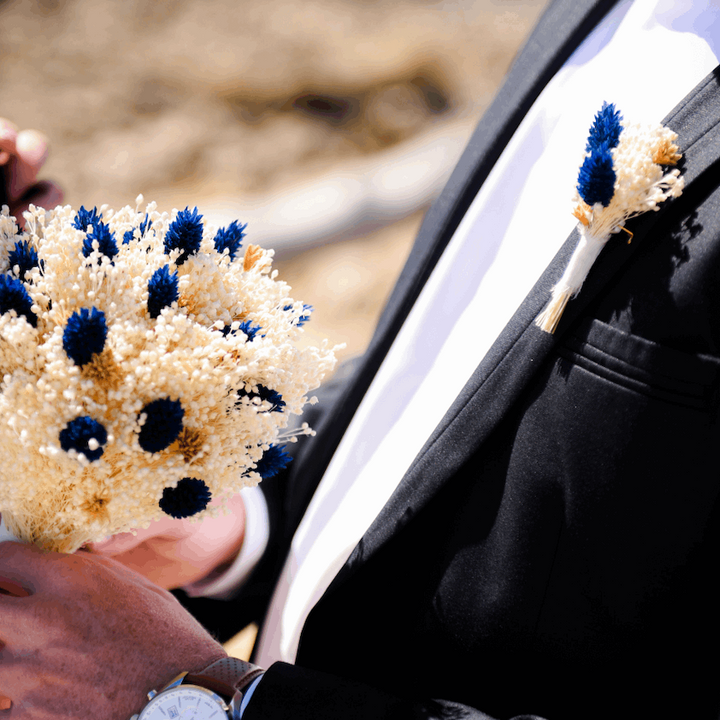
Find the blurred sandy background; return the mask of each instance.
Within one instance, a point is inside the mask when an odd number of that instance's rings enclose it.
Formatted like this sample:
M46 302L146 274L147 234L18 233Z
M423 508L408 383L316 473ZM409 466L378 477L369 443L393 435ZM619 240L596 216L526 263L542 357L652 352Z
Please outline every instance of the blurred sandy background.
M158 201L161 210L197 205L209 221L220 224L235 218L248 222L248 239L277 249L276 267L298 297L316 308L306 333L309 341L321 336L347 343L346 355L362 352L428 205L443 183L483 109L487 106L520 44L547 0L122 0L0 0L0 112L23 127L37 127L50 136L53 147L46 174L64 184L67 203L77 206L133 204L138 193Z

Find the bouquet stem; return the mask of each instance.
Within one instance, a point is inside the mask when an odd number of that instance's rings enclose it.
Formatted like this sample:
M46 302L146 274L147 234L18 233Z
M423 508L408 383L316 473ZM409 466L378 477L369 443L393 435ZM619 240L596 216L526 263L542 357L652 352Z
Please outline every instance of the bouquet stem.
M86 541L82 532L73 531L72 527L63 528L61 532L52 534L44 533L42 524L37 522L27 523L20 521L8 512L0 514L0 542L7 540L35 545L47 551L72 554L82 547Z

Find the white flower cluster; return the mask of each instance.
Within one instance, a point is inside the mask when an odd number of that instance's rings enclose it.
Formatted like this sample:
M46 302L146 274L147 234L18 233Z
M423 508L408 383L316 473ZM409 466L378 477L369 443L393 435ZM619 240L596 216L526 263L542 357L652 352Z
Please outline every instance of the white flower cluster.
M575 215L580 220L580 232L607 241L610 235L620 232L628 219L651 210L658 211L660 204L670 197L680 197L684 188L684 180L676 167L667 171L665 166L674 165L682 158L675 142L678 134L663 125L625 124L621 122L622 128L618 145L612 150L613 164L616 175L613 197L606 208L599 202L590 207L581 199L576 189L573 201Z
M152 202L143 213L128 206L116 212L103 206L96 215L62 206L50 212L30 206L22 233L4 206L0 219L0 421L0 511L7 526L17 537L64 553L119 532L145 527L166 514L199 519L218 510L205 507L210 496L222 499L261 479L263 458L269 459L279 442L295 439L283 433L290 413L301 414L308 394L334 366L334 349L327 346L300 349L295 345L309 309L289 296L290 288L271 271L272 252L251 244L238 253L239 228L223 247L220 235L188 211L159 213ZM312 432L304 424L298 434Z

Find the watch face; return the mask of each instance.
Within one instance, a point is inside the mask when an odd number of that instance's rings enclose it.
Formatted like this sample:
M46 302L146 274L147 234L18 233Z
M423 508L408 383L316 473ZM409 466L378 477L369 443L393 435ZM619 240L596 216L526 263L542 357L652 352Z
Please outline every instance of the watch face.
M211 720L227 720L228 716L225 706L220 697L206 689L191 685L180 685L157 695L144 709L140 714L139 720Z

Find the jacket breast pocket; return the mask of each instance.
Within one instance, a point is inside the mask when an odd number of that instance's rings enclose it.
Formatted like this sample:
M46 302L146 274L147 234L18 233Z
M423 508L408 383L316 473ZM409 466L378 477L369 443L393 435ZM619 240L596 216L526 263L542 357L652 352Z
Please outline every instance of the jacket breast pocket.
M699 410L709 410L717 405L718 389L720 378L720 359L712 356L686 353L627 333L595 319L589 319L584 322L577 331L562 344L558 353L565 363L577 366L610 382L653 398Z

